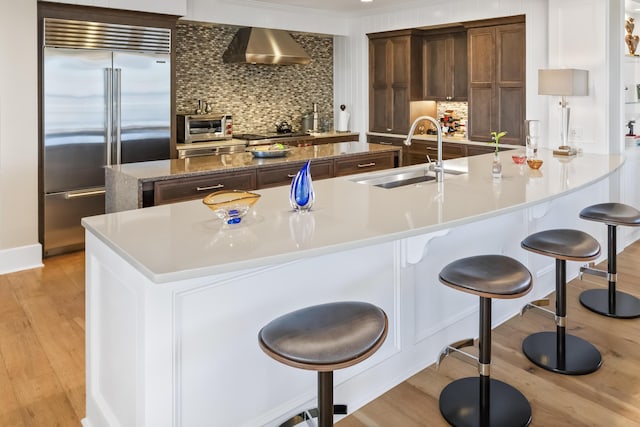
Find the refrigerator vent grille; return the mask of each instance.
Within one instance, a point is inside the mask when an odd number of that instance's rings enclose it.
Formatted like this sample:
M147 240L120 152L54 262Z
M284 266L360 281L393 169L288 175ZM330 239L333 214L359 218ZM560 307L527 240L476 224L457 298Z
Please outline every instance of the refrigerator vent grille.
M156 28L94 22L69 20L50 18L44 18L44 47L51 47L114 50L154 53L171 53L171 30L167 28Z

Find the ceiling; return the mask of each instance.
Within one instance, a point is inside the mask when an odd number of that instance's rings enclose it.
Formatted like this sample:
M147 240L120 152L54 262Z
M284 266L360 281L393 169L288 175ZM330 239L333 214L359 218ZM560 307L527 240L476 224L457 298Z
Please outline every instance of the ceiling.
M371 10L396 6L403 3L410 3L410 1L394 0L375 0L365 3L360 0L257 0L258 3L265 3L275 5L284 5L311 9L332 11L341 12L354 12Z

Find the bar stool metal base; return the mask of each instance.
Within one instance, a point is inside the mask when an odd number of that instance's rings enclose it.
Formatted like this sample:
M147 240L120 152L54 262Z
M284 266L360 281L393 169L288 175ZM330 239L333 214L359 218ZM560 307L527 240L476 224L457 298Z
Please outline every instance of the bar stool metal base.
M612 301L610 298L610 291L605 289L590 289L581 293L580 297L580 301L583 306L596 313L610 317L617 318L630 319L640 317L640 300L634 296L618 291L613 291L616 293Z
M524 353L528 359L539 367L558 373L570 375L581 375L590 373L595 371L602 365L602 358L600 353L594 345L578 337L569 334L565 334L564 356L558 350L558 334L555 332L541 332L530 335L523 341L522 348Z
M531 408L525 396L515 388L501 381L487 378L483 381L481 377L470 377L457 380L447 385L440 394L439 403L441 413L448 423L456 427L511 427L528 426L531 421ZM481 408L481 388L483 383L490 384L487 399L489 404L485 406L485 412Z
M318 408L313 408L300 413L299 413L282 423L279 427L293 427L305 422L320 418L319 417L319 412ZM333 414L337 414L344 415L348 414L348 410L347 405L333 405Z

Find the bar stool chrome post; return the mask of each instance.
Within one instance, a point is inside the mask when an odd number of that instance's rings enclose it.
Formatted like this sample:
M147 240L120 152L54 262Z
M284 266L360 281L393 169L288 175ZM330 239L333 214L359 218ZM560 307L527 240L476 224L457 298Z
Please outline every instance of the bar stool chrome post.
M449 345L442 350L437 362L438 368L446 355L455 354L462 356L464 361L477 364L478 376L458 379L447 385L442 391L439 398L439 405L441 413L447 422L456 427L507 427L528 426L531 421L531 407L525 396L514 387L490 377L491 355L491 324L492 298L507 299L523 296L530 291L532 284L531 275L527 268L516 260L502 255L482 255L457 260L444 267L439 276L441 282L452 288L479 296L479 349L478 358L460 349L474 344L473 339L465 339Z
M547 331L531 334L523 340L522 348L524 353L530 361L543 368L553 372L571 375L581 375L593 372L601 366L602 358L600 353L595 346L583 339L567 333L566 264L566 260L579 261L589 261L598 257L600 253L600 245L592 236L579 230L563 229L541 231L533 234L524 239L521 244L523 249L543 255L555 257L555 276L556 308L555 313L541 307L549 303L548 299L539 300L528 303L522 310L521 314L532 308L539 310L546 314L554 317L556 325L556 332Z

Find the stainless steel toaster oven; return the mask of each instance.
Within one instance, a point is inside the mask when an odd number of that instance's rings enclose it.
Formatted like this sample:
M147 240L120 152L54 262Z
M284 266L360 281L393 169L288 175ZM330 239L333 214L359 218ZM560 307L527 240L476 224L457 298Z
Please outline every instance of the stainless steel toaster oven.
M231 114L206 114L202 115L184 114L177 115L177 138L179 143L187 143L228 139L231 139L233 135L233 123Z

